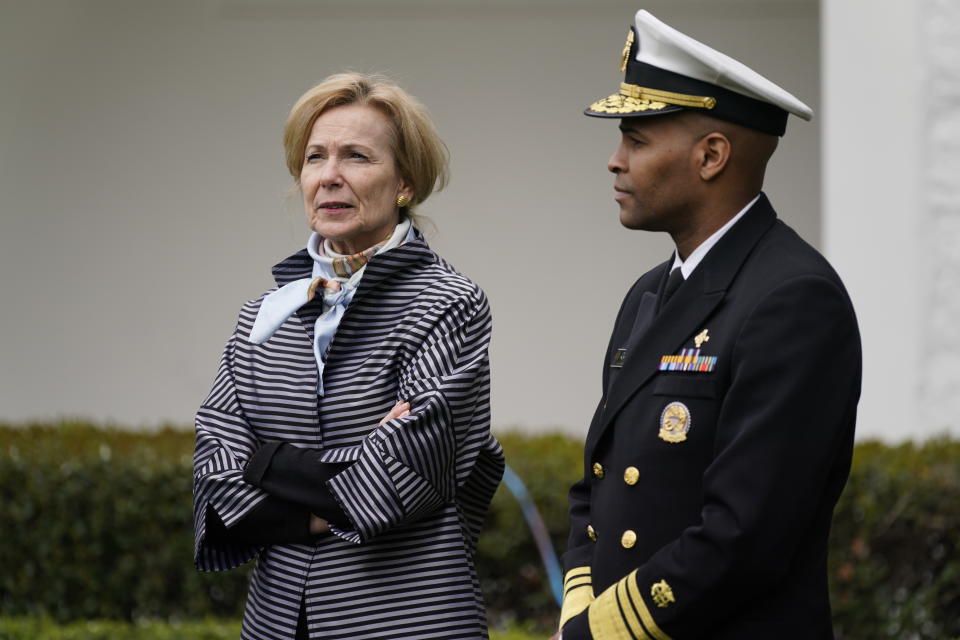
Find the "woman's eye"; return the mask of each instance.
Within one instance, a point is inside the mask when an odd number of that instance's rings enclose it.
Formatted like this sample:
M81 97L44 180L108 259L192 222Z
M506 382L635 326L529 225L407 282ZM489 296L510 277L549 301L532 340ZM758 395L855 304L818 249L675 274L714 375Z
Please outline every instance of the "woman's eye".
M352 159L363 160L367 160L367 156L359 152L351 152L349 157Z
M311 153L306 156L306 160L309 162L321 159L321 155L318 153Z

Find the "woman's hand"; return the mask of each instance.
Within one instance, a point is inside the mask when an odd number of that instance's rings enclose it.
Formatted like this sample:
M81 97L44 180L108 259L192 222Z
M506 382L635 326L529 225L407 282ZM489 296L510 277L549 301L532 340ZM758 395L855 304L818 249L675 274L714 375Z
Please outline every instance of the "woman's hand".
M400 418L406 417L410 415L410 406L409 402L402 401L398 401L383 419L378 424L382 425L390 420Z
M330 530L329 525L327 521L313 514L310 514L309 531L311 535L316 535L329 532Z
M399 400L379 423L381 425L392 419L401 418L410 415L410 403ZM309 521L309 531L311 535L317 535L327 533L331 530L328 521L312 513Z
M399 400L379 423L381 425L393 419L402 418L410 415L410 403ZM328 521L312 513L309 521L309 531L311 535L317 535L327 533L331 530Z

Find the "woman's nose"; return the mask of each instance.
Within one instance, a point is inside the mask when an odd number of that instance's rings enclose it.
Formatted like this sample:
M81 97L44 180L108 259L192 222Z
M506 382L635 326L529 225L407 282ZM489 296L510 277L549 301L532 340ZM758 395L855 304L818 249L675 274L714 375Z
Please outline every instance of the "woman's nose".
M331 158L324 163L320 169L320 182L324 187L336 186L342 183L342 176L339 163L336 159Z

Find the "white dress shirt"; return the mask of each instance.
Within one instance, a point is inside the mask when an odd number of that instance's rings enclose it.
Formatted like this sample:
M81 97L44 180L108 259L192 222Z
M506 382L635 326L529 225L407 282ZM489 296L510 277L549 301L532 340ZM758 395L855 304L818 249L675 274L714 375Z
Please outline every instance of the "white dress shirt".
M756 203L761 194L757 194L743 209L692 251L686 260L681 260L675 249L673 264L671 268L671 272L679 266L685 281L691 274L711 249L730 228Z

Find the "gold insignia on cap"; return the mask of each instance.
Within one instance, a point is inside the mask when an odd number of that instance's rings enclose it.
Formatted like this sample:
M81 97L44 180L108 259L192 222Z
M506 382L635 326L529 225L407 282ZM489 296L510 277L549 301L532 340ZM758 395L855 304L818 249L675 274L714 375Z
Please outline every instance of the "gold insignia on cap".
M677 443L685 441L691 425L691 417L690 412L687 406L680 402L671 402L664 409L661 415L660 422L659 438L667 442L673 443Z
M676 601L672 589L666 581L662 579L651 586L651 596L658 607L665 608Z
M710 339L707 329L703 329L700 333L696 335L694 339L695 346L698 350L704 342L708 342Z
M621 57L620 72L625 72L628 62L630 51L634 42L634 33L633 29L629 29L626 43L622 51Z
M667 103L661 102L649 101L626 97L617 94L598 101L591 104L587 110L598 113L625 114L649 111L658 111L667 107Z
M716 97L708 96L701 96L672 92L621 82L620 91L621 96L644 100L655 100L679 106L713 109L717 103Z

